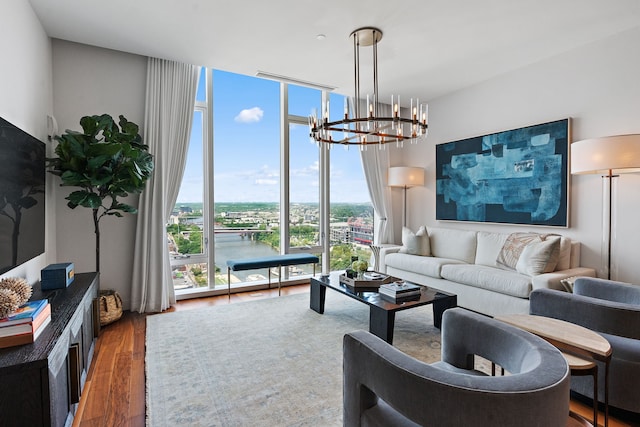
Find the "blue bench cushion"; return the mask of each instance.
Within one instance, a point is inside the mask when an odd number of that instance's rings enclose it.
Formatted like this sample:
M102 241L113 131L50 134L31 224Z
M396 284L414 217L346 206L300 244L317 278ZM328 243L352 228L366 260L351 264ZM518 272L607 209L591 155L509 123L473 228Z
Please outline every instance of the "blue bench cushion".
M304 264L316 263L320 262L317 256L309 254L284 254L264 257L243 259L230 259L226 262L229 269L233 271L250 270L255 269Z

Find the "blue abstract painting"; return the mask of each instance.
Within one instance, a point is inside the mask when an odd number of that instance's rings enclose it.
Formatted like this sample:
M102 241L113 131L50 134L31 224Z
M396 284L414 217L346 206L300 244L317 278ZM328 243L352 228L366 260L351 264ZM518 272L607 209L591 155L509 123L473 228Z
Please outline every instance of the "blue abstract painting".
M448 220L568 227L568 174L569 118L557 121L436 145L436 220Z

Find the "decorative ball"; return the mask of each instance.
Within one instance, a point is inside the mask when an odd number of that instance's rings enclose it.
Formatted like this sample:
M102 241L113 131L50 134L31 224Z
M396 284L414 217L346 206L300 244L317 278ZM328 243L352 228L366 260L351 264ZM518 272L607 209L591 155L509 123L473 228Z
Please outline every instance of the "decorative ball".
M20 306L19 301L19 296L13 291L8 289L0 289L0 318L6 318L17 310Z
M11 290L15 292L19 298L19 306L23 305L28 301L32 294L32 288L25 279L21 278L13 277L15 278L4 278L0 280L0 289L7 289Z

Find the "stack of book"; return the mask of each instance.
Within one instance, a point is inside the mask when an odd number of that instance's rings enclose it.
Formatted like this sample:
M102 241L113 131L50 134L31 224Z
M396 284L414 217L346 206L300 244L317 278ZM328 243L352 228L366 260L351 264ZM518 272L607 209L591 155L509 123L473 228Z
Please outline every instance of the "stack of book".
M401 281L403 282L395 282L381 285L379 288L379 292L381 297L390 301L395 302L406 300L414 299L418 298L421 292L421 286L412 283Z
M48 300L37 300L27 302L11 315L6 318L0 320L0 348L4 348L26 344L33 343L51 321L51 307Z

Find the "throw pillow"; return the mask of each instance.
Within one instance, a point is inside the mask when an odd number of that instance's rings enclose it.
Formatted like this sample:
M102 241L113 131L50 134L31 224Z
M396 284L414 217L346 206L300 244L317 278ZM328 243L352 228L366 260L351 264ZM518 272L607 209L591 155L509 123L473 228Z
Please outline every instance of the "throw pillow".
M555 270L565 270L571 268L571 250L572 242L570 238L563 236L562 235L560 245L560 253L558 262Z
M425 227L421 226L415 234L408 227L403 227L402 232L402 246L399 251L401 253L405 253L414 255L427 256L431 256L429 237Z
M532 242L525 246L518 260L516 267L517 272L531 276L538 275L544 273L554 253L556 258L555 264L557 264L557 260L559 253L560 238L553 238L545 240Z
M550 256L546 266L543 273L549 273L555 271L557 266L559 262L561 252L562 242L561 237L557 235L550 235L543 240L547 241L552 240L557 240L557 245L553 245L553 251Z
M526 232L522 232L518 233L511 233L507 238L496 260L496 265L502 269L511 270L516 270L516 266L521 253L528 244L534 242L541 242L542 239L538 233Z

